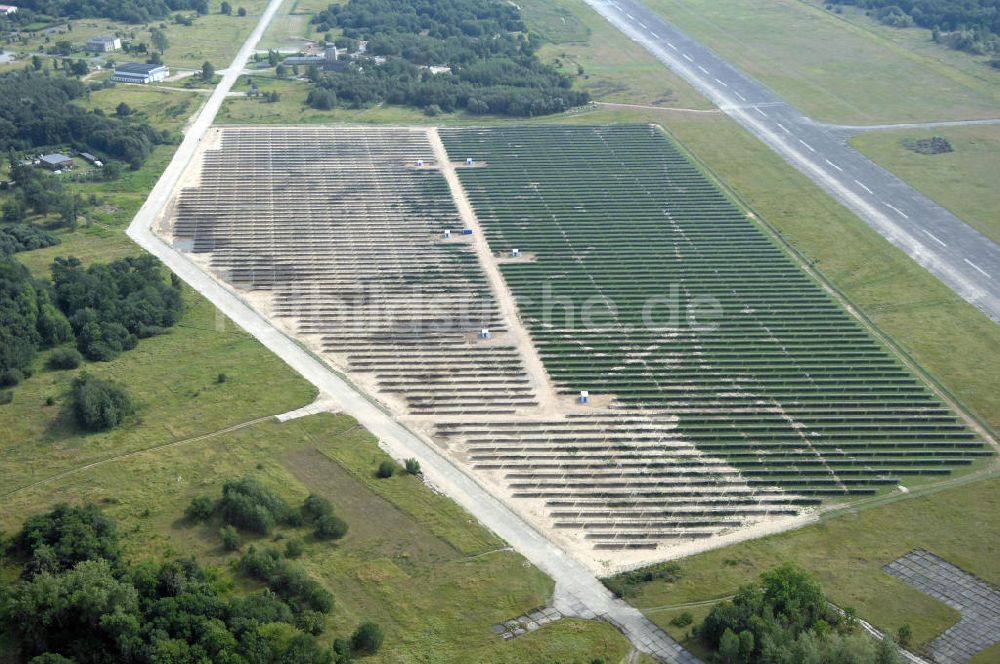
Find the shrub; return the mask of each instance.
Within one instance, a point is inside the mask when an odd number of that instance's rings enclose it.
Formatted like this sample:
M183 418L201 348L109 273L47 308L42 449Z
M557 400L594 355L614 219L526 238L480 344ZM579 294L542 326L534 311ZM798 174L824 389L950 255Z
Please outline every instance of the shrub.
M227 374L221 372L217 374L216 381L217 384L221 384L227 382L228 378Z
M420 474L420 465L418 461L414 458L410 458L405 460L405 470L408 474L412 475L416 475Z
M379 464L376 474L378 478L384 479L392 477L395 474L396 466L392 461L386 460Z
M204 521L211 517L215 509L215 502L209 496L196 496L191 501L189 505L185 510L185 515L188 520L196 522Z
M304 518L311 521L333 513L333 507L330 501L324 497L314 494L310 494L304 501L302 507L302 513Z
M693 623L693 615L690 611L685 611L675 617L670 621L672 625L681 628L686 627Z
M136 411L130 396L124 388L112 382L84 374L73 381L72 394L73 410L78 424L86 430L95 431L107 430L117 426Z
M363 622L357 628L352 635L351 640L351 646L353 651L365 653L374 653L378 651L384 640L384 635L380 627L376 624L372 622Z
M241 545L241 541L238 531L233 527L228 525L222 527L220 530L220 536L222 540L224 548L228 551L235 551L239 549Z
M11 368L4 371L0 372L0 387L12 387L23 381L23 374L20 369Z
M10 404L13 400L13 391L8 389L9 390L0 390L0 405L5 405Z
M897 633L897 639L900 645L905 647L908 646L912 638L913 632L911 625L907 623L900 627Z
M351 643L349 639L340 637L334 639L333 645L334 661L335 664L349 664L353 661L351 655Z
M59 348L52 352L46 362L46 367L51 370L70 370L78 368L82 362L82 356L76 349L70 348Z
M292 559L300 557L304 552L305 546L303 540L300 538L292 538L287 541L285 547L285 556Z
M345 536L348 530L348 525L344 520L331 514L328 514L321 517L316 520L315 536L319 539L340 539Z
M264 535L269 534L275 523L286 520L291 511L288 505L281 497L250 476L226 482L223 488L223 496L220 506L224 522L239 528Z
M252 545L240 559L237 567L246 574L266 584L298 613L308 609L328 614L333 608L333 596L317 582L310 577L300 565L287 560L278 552L272 549L266 550L258 550Z

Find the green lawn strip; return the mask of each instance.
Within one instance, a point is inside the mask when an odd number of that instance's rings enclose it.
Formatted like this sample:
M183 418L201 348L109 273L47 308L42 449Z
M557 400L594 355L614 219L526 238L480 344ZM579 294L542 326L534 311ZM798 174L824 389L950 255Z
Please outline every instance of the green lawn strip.
M299 503L311 490L327 496L351 528L345 538L334 543L314 541L308 528L280 528L270 537L243 536L243 545L282 546L284 537L301 536L307 541L302 564L335 595L336 605L327 622L328 635L349 633L360 620L376 620L388 634L384 648L368 662L407 662L588 663L596 656L619 663L631 648L609 624L567 620L508 644L492 633L490 625L545 604L552 591L552 582L518 554L502 549L469 557L454 543L473 542L491 545L497 539L450 501L432 492L417 477L402 475L378 482L371 477L376 459L383 458L372 437L348 416L318 415L282 424L272 421L182 446L130 457L7 499L0 523L10 532L25 514L42 510L59 501L97 501L122 524L125 549L135 559L195 554L205 564L226 568L240 554L225 552L220 545L217 516L205 524L193 525L182 520L183 509L195 495L219 496L225 480L253 472L290 502ZM238 590L258 587L237 577ZM442 522L449 523L445 538L438 536Z
M872 159L994 241L1000 243L1000 218L996 215L1000 207L1000 190L997 186L997 172L1000 167L1000 125L944 127L932 129L867 132L851 137L851 144ZM931 155L918 153L903 145L904 140L928 139L941 136L950 142L955 151Z
M924 548L991 583L1000 584L1000 566L996 543L1000 534L1000 480L992 479L828 520L795 531L743 543L680 560L682 580L671 584L657 581L644 585L631 601L664 628L676 613L657 608L725 596L755 579L763 571L785 561L793 561L815 574L823 585L830 600L843 607L854 607L860 617L893 634L904 622L913 625L915 643L927 642L960 618L958 612L881 571L881 566L913 549Z
M872 32L836 18L834 14L799 0L778 0L764 4L750 0L651 0L649 6L692 36L701 41L748 74L757 78L816 119L845 123L925 121L995 116L1000 93L996 78L979 78L896 44Z

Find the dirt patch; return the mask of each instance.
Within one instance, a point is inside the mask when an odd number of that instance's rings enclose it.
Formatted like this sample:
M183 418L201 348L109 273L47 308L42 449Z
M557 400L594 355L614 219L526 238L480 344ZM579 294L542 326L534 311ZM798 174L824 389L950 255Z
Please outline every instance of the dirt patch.
M923 139L902 139L901 144L908 149L919 154L928 155L933 155L953 152L954 148L946 138L940 137L932 137Z

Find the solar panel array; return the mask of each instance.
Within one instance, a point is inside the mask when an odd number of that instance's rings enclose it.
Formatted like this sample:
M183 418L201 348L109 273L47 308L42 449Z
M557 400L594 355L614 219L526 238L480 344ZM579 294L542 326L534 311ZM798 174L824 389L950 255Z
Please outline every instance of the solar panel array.
M440 130L448 152L485 162L487 167L460 170L461 178L493 251L521 250L534 253L534 261L508 262L501 266L547 369L563 392L612 393L623 405L667 411L678 418L677 431L702 453L718 456L739 469L750 486L780 486L801 495L869 494L912 475L941 475L989 453L971 430L777 245L655 127L635 125L593 126L537 126Z

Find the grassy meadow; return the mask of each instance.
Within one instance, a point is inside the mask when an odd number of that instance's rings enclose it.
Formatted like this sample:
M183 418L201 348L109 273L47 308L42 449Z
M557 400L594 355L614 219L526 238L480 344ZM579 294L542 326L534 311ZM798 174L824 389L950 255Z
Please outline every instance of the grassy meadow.
M950 63L951 57L935 58L887 38L880 32L841 19L815 4L801 0L774 0L765 4L754 0L650 0L649 7L772 89L815 119L831 122L853 124L926 121L996 117L1000 101L1000 80L979 63L977 75Z
M852 137L851 144L874 161L889 170L995 242L1000 243L1000 190L997 186L997 173L1000 168L1000 125L970 125L917 130L899 130L866 132ZM906 147L902 141L912 139L926 139L932 137L943 137L951 143L954 152L930 155L920 154Z

